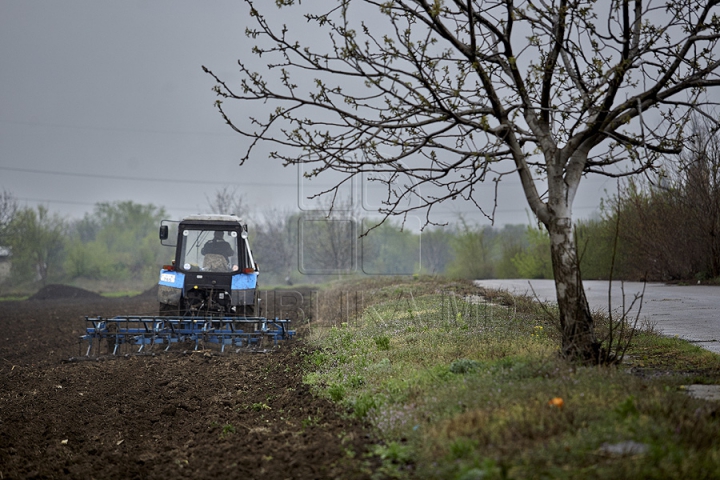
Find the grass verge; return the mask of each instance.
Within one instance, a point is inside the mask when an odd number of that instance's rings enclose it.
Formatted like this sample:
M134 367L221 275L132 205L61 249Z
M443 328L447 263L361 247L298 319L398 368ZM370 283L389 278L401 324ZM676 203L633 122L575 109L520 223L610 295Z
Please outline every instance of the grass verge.
M339 284L324 291L319 299L319 315L310 337L315 350L307 357L308 369L305 379L318 393L346 407L348 414L369 421L381 441L373 452L384 461L378 477L464 479L495 478L720 478L720 404L692 398L682 390L687 383L720 384L720 357L679 340L660 337L649 331L638 332L627 353L629 361L617 367L577 367L558 357L559 339L546 312L531 300L499 294L494 299L480 298L471 283L418 278ZM352 298L362 300L362 305L347 306Z

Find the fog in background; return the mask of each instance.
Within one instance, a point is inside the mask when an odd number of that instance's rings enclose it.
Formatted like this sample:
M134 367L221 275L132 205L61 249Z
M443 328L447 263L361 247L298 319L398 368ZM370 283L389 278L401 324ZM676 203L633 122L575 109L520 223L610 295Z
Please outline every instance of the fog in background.
M328 179L298 187L299 171L262 158L262 152L242 167L238 166L246 139L230 130L214 108L213 79L200 69L204 65L231 82L238 58L249 62L253 43L243 33L251 21L246 4L239 0L200 2L158 0L113 2L92 0L37 1L1 0L0 11L0 190L10 191L25 206L45 205L52 211L78 219L96 203L131 200L138 203L163 206L172 218L209 211L208 201L222 188L236 189L258 213L269 207L307 210L315 207L302 196L329 186ZM518 180L513 177L501 183L495 225L527 223L529 211ZM596 213L601 198L616 190L615 180L593 176L583 181L574 206L575 218L587 218ZM490 223L469 204L458 202L441 207L447 222L462 214L469 222ZM488 182L484 203L491 209L494 184ZM358 183L354 194L356 199L366 190ZM261 105L248 105L247 115L261 115L251 110ZM301 19L290 28L305 28L305 22ZM374 199L365 198L364 205L378 204Z

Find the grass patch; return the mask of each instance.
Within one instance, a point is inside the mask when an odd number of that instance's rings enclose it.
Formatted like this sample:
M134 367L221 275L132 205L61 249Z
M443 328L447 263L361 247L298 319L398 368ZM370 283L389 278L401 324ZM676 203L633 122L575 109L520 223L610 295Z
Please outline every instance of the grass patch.
M375 454L383 460L383 471L399 478L720 478L720 405L691 398L680 387L699 378L704 383L720 383L720 357L679 340L660 337L649 332L638 333L628 351L628 363L617 367L579 367L562 360L558 354L559 338L546 314L533 301L501 295L491 301L477 297L477 290L468 283L423 278L351 284L365 301L357 314L334 320L329 310L313 326L314 353L307 358L308 373L305 378L318 393L346 407L350 415L369 421L382 441ZM341 285L324 292L328 305L341 305L331 294L333 290L348 297L349 285Z
M0 302L7 301L22 301L26 300L31 296L29 295L7 295L9 296L4 296L0 297Z
M139 295L143 293L142 291L132 290L127 291L107 292L102 292L101 295L106 298L114 298L131 297Z
M683 373L689 376L696 377L693 383L715 383L720 375L720 356L678 338L663 337L651 334L640 333L635 340L628 363L639 369L643 369L650 373L654 371L662 371L670 369L677 373Z

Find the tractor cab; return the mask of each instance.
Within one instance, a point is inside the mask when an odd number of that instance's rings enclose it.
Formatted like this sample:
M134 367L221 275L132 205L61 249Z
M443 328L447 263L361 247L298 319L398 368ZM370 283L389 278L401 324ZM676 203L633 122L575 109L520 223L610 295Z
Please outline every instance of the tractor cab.
M250 316L255 314L257 279L257 270L248 241L247 225L243 224L239 217L232 215L194 215L179 221L162 221L160 229L161 244L175 248L175 255L172 264L163 266L160 275L158 294L161 314L212 315L233 315Z

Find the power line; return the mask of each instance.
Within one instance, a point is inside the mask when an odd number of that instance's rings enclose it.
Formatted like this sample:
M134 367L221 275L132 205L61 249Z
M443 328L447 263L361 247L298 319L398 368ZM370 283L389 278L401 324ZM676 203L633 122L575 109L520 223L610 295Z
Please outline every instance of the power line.
M144 129L121 127L112 127L92 126L74 125L50 123L44 122L18 121L0 120L0 123L16 125L21 125L33 127L56 128L60 128L76 130L111 131L117 132L132 133L162 134L165 135L192 135L215 136L238 136L231 132L212 132L169 130Z
M131 181L174 183L196 185L200 184L213 185L226 185L242 187L298 186L297 182L290 183L272 182L274 183L264 182L232 183L209 180L196 180L174 179L151 177L137 177L117 175L109 175L58 171L13 167L12 167L0 166L0 170L12 171L16 172L38 174L91 178ZM359 188L374 189L386 188L386 186L377 184L368 183ZM317 183L307 182L307 186L322 188L326 188L332 186L331 184ZM599 179L586 180L582 183L587 184L606 182L608 179L598 178Z
M0 170L12 171L24 173L41 174L89 178L131 181L158 182L178 184L189 184L193 185L202 184L213 185L217 186L222 185L226 185L242 187L266 186L293 186L297 184L293 183L262 183L258 182L246 183L231 183L219 181L203 180L192 180L174 179L151 177L136 177L116 175L91 174L87 173L57 171L10 167L0 166Z

